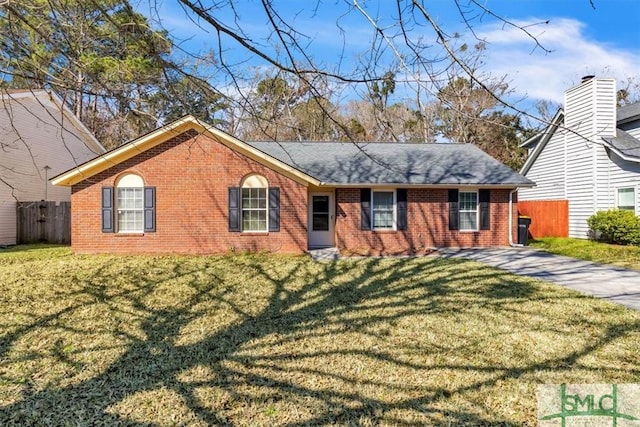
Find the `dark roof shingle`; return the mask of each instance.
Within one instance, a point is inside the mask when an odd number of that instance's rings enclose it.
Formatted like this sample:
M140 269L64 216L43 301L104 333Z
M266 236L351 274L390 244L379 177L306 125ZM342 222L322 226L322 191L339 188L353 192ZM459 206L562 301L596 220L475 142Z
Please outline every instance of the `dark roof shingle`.
M624 106L617 109L616 114L617 123L620 124L637 119L640 119L640 102L629 104Z
M616 150L626 156L635 157L640 158L640 141L625 131L618 128L616 131L616 136L612 138L602 138L606 141Z
M445 144L362 143L314 142L246 142L251 146L326 184L431 185L472 185L533 186L533 182L498 161L471 144Z

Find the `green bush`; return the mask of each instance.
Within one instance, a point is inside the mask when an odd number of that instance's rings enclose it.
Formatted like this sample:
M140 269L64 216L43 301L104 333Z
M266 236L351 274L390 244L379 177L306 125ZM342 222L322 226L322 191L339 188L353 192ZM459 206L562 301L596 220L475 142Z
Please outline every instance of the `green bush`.
M610 243L625 245L633 245L640 246L640 217L636 216L633 211L613 209L606 211L600 211L588 218L587 222L592 232L592 238Z

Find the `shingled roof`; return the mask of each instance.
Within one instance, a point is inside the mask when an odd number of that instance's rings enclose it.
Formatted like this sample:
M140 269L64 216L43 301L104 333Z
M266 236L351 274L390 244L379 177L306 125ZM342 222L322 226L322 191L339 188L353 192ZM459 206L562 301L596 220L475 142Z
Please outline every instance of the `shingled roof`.
M533 182L501 163L473 145L465 144L429 144L309 142L245 142L199 120L192 116L188 115L50 179L54 185L71 186L157 146L170 139L185 132L207 135L237 152L266 165L300 183L316 186L368 186L377 185L396 186L413 185L476 186L510 188L535 186Z
M633 157L640 158L640 141L628 133L620 129L616 129L616 136L612 138L603 138L606 142L610 144L614 149L626 157Z
M629 104L618 108L616 112L617 122L618 125L640 118L640 102Z
M638 161L640 158L640 140L627 132L621 128L616 128L616 136L609 138L603 138L610 146L615 151L620 155L627 160ZM623 125L640 119L640 102L636 103L630 104L618 108L616 112L617 121L617 125Z
M252 147L318 180L324 185L436 185L519 186L534 186L533 182L519 174L471 144L364 143L312 142L246 142Z

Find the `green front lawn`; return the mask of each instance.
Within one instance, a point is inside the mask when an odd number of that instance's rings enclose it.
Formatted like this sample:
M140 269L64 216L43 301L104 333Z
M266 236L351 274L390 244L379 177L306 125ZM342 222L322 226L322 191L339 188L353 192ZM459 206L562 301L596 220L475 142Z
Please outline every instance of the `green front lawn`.
M304 257L249 255L223 257L75 256L67 248L27 247L0 253L0 425L285 425L536 425L536 386L542 383L636 383L639 377L640 313L532 279L519 277L469 261L434 258L346 260L328 264L315 263Z
M565 238L558 238L548 237L534 240L530 242L531 246L546 250L551 253L557 254L599 263L616 265L622 267L640 270L640 247L615 245L583 239Z

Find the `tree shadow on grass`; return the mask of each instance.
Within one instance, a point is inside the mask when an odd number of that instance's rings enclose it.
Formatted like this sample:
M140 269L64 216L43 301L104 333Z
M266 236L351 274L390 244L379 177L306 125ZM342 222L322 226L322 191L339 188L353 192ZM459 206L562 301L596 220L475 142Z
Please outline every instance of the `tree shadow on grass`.
M106 265L74 278L82 284L67 296L74 303L3 336L0 349L7 363L1 364L0 379L23 393L11 403L0 406L0 425L126 424L131 425L201 424L206 425L317 425L330 424L369 425L382 424L407 425L423 424L520 425L522 421L486 407L475 395L497 384L543 370L562 371L640 326L638 321L603 326L598 338L571 351L521 363L498 359L475 358L478 345L472 335L484 333L475 316L521 319L523 305L549 298L530 281L464 261L429 259L370 259L323 264L312 263L307 259L262 256L149 258L142 267L118 257L124 266ZM90 341L97 332L123 345L95 374L82 376L94 353L109 352L109 339L83 353L68 351L64 340L56 339L48 357L82 379L40 383L35 379L20 387L10 367L15 360L11 347L33 331L44 327L83 335ZM108 330L92 331L82 312L94 304L111 317ZM554 333L552 325L521 326L523 331ZM568 302L576 299L574 294L562 294ZM66 320L78 315L78 326Z

